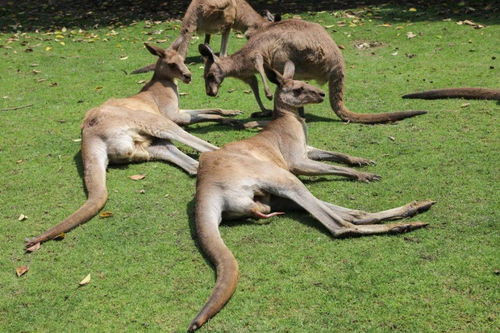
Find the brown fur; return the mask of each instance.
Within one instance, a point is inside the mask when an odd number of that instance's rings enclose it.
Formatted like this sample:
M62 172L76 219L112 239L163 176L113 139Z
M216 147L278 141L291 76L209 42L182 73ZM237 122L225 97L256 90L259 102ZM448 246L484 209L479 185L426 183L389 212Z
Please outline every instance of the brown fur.
M341 52L330 36L321 25L300 20L287 20L272 23L256 31L244 47L230 56L218 58L206 47L200 47L203 56L207 58L204 77L205 75L207 94L213 96L218 93L218 88L225 76L238 78L250 84L263 113L268 114L260 99L255 73L259 73L263 81L267 98L273 97L264 76L264 66L270 66L281 71L287 61L291 61L296 65L298 78L304 80L315 80L321 83L328 82L330 102L333 110L342 120L350 122L367 123L381 123L395 121L426 113L425 111L414 111L371 114L358 114L348 110L343 101L345 66Z
M56 237L61 233L66 232L87 221L97 214L107 201L106 170L108 163L121 163L142 162L154 159L168 161L179 166L191 175L196 175L198 162L177 149L171 141L175 140L201 151L210 151L218 148L188 133L167 117L172 110L178 111L177 89L174 78L190 82L191 74L184 64L184 59L173 49L164 50L154 46L146 45L149 51L159 57L152 80L146 84L138 94L125 98L111 99L87 112L82 124L82 144L81 149L84 168L84 179L88 194L88 199L79 209L63 221L39 236L27 241L28 248Z
M403 98L433 99L458 98L472 99L493 100L500 100L500 89L476 88L448 88L444 89L438 89L420 92L404 95Z
M216 267L217 275L216 284L209 299L187 329L193 331L199 328L226 304L236 289L239 274L237 261L222 239L218 228L222 219L249 217L258 218L266 218L284 213L278 212L270 213L274 210L297 209L305 210L310 213L326 227L334 236L349 235L360 235L402 232L424 227L427 223L417 222L396 223L383 225L372 224L385 220L396 219L412 216L430 208L434 202L430 201L416 202L400 207L377 213L370 213L341 207L319 200L313 196L294 174L326 174L330 165L310 160L306 143L305 123L297 114L298 108L307 103L317 103L323 100L324 93L318 89L303 82L292 80L293 73L288 62L283 78L279 73L274 73L278 86L275 96L275 119L260 133L248 139L228 144L219 150L201 154L197 183L196 204L196 228L199 242L204 252Z

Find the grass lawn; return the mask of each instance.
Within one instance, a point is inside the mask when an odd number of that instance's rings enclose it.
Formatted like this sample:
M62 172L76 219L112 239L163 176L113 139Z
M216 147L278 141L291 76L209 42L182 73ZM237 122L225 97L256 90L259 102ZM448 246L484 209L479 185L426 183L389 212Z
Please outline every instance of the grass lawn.
M335 239L309 215L290 213L259 224L251 220L222 224L221 233L240 263L241 278L237 291L229 303L202 331L221 332L382 332L386 331L491 332L499 329L499 227L499 102L492 101L443 100L439 101L402 100L400 95L418 90L455 86L499 87L500 29L499 20L466 17L486 26L480 29L429 13L404 7L378 6L356 12L355 18L342 12L300 13L301 18L323 24L343 50L347 65L346 103L353 111L371 113L395 110L424 109L430 113L393 124L372 126L340 123L327 102L306 108L311 146L374 159L378 164L363 169L383 176L382 181L364 185L334 177L302 177L316 197L344 206L373 211L399 206L413 200L432 199L438 203L428 212L415 219L428 222L431 226L408 234ZM143 41L170 43L178 34L179 22L143 22L85 29L73 26L54 31L1 32L0 37L0 109L30 105L23 109L0 111L0 332L162 331L183 332L208 297L214 284L214 270L196 247L193 216L195 180L171 164L155 162L108 168L109 200L103 210L114 213L109 219L95 218L66 235L63 241L50 241L34 254L23 254L23 238L37 235L75 211L87 198L81 178L80 123L86 111L110 98L135 94L150 74L133 76L125 74L155 60L143 47ZM205 96L201 63L196 50L201 38L192 42L188 62L194 78L190 85L180 84L182 108L218 107L245 111L238 118L245 119L258 108L247 86L234 79L226 79L217 98ZM218 146L256 134L252 131L241 131L215 124L190 125L188 131ZM228 50L233 53L246 41L232 34ZM17 278L15 268L29 265L29 272ZM89 273L92 281L82 288L77 284ZM377 46L359 49L354 46L371 41ZM127 178L137 173L147 177L137 182ZM218 50L221 41L217 35L211 44Z

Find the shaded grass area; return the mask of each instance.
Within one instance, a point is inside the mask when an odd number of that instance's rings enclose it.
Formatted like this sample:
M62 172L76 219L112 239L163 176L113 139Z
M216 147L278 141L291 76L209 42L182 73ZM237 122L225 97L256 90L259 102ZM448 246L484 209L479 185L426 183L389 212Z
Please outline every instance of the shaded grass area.
M498 179L498 103L491 101L433 101L401 100L400 95L417 90L453 86L498 87L499 27L490 20L482 30L448 21L403 21L384 26L387 7L371 8L374 17L362 16L357 22L343 13L301 13L302 18L322 23L343 48L347 64L347 104L353 111L364 112L416 109L429 109L429 114L390 125L366 126L338 122L327 102L307 108L311 146L340 151L377 160L377 165L363 169L382 175L382 182L362 184L331 177L303 177L308 187L317 197L340 205L374 211L397 206L416 199L434 199L439 203L418 219L431 223L429 228L404 235L333 239L315 220L304 214L295 213L274 218L265 224L248 221L222 225L222 236L240 262L241 277L237 292L227 306L202 330L219 332L446 331L492 332L499 325L498 312ZM33 103L31 108L0 112L2 135L0 141L0 290L0 329L6 332L33 331L156 331L183 332L209 294L214 282L213 270L200 253L193 238L193 201L195 180L172 165L156 162L109 168L107 175L110 197L105 209L115 215L107 219L96 218L67 235L63 241L47 243L35 254L23 255L23 237L34 236L66 217L86 199L80 176L79 126L85 111L113 96L128 96L138 91L147 75L129 76L125 74L154 60L141 44L145 41L167 43L177 35L178 23L140 22L136 24L93 29L0 35L1 72L0 109ZM204 95L201 63L188 64L193 73L192 85L180 84L182 108L216 107L245 110L242 120L258 109L246 85L230 78L224 82L219 97L211 98ZM251 136L253 131L238 131L215 124L191 125L189 131L217 145ZM229 46L231 53L243 45L245 40L232 36ZM28 264L30 271L20 279L15 276L15 267ZM356 49L355 44L378 41L379 47ZM79 288L77 283L90 273L93 277L89 285ZM134 182L127 177L139 173L146 174L145 180ZM197 56L195 40L189 54ZM20 213L29 217L18 222ZM417 35L408 39L408 31ZM218 49L219 37L213 43Z

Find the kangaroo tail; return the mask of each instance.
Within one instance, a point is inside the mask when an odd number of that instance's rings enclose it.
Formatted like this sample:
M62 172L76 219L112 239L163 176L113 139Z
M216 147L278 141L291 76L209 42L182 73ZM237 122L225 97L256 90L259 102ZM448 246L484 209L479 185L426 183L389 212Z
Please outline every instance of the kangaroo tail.
M199 328L212 317L219 312L222 308L229 300L235 291L239 275L238 264L232 253L223 242L218 228L221 218L221 211L222 203L219 202L220 197L214 196L214 192L202 191L198 191L197 196L196 219L196 226L199 243L205 254L211 262L215 265L217 273L216 283L211 295L208 300L198 314L189 325L188 331L193 332Z
M70 230L87 221L97 214L99 210L103 207L107 199L106 180L107 154L105 145L101 139L93 137L86 138L84 134L82 145L82 158L84 166L84 180L88 193L88 197L85 203L76 211L60 223L38 236L31 239L27 240L26 247L28 248L38 243L41 243L55 238L59 235Z
M445 89L440 89L425 91L414 93L404 95L403 98L428 99L434 99L457 98L473 99L496 100L500 100L500 89L476 88L449 88Z
M344 88L344 72L343 68L339 68L334 74L330 76L328 84L329 84L329 93L330 103L333 110L342 120L347 122L371 124L391 122L396 121L428 113L425 111L412 111L392 112L372 114L361 114L350 111L344 104L343 98Z

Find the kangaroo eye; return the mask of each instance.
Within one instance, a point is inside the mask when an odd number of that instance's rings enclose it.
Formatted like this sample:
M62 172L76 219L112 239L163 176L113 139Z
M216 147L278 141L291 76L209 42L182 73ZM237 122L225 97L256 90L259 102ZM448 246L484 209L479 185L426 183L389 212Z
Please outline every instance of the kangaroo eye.
M169 68L172 69L176 69L177 65L174 63L168 63Z
M297 88L292 91L296 94L299 94L303 92L304 88L303 90L303 87L299 87L301 88Z

